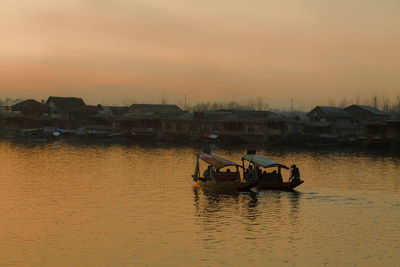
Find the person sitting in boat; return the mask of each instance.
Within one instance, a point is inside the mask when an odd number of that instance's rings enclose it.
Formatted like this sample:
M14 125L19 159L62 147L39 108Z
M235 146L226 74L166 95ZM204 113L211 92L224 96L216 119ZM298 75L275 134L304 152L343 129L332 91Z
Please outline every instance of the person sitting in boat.
M249 170L248 174L249 176L253 176L254 174L254 170L252 165L249 165Z
M262 171L260 167L257 167L257 173L258 177L261 177L262 175Z
M210 175L212 170L212 169L211 165L210 167L209 165L208 168L203 172L203 176L204 178L208 178L212 176Z
M289 182L293 181L291 180L300 181L300 172L298 168L297 169L296 165L292 165L291 175L289 179Z
M281 166L278 166L278 174L280 182L283 183L283 180L281 170Z
M251 181L258 180L257 170L252 168L254 167L251 165L249 165L248 171L245 175L245 180L247 181Z
M270 172L270 182L276 183L280 183L282 182L276 170L274 170L274 172L273 170L271 174Z
M262 178L263 179L267 177L267 172L264 170L259 178Z
M245 176L249 175L249 174L252 170L253 169L252 165L249 165L247 169L245 171Z
M225 171L228 173L232 172L231 171L229 168Z

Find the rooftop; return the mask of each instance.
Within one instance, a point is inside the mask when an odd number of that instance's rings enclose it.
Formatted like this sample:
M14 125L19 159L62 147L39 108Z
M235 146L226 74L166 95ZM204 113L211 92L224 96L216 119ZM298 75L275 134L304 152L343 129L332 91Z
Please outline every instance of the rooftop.
M351 105L351 106L344 108L347 109L354 106L369 112L375 115L382 116L388 115L386 113L375 108L370 106L364 105Z
M333 117L348 118L352 118L351 114L343 109L339 107L331 106L317 106L317 107L313 109L310 113L314 110L318 108L328 116Z
M55 105L57 109L63 112L67 112L81 109L85 107L86 105L82 98L70 97L58 97L50 96L47 101L46 104L47 105L51 102Z
M172 104L132 104L128 109L133 110L138 109L145 113L148 112L157 113L161 113L168 114L166 113L179 114L183 114L184 112L183 110L176 105Z
M28 99L28 100L23 101L16 104L12 106L11 105L12 109L30 108L48 109L46 108L49 108L45 105L37 101L32 99Z

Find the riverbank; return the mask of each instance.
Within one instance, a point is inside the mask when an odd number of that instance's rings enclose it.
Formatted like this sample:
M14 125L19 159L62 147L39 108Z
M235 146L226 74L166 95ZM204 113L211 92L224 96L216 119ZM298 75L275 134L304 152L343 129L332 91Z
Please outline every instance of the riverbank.
M97 139L107 142L125 143L136 142L192 143L207 144L241 144L271 146L327 147L354 147L362 149L367 148L381 148L395 150L400 148L400 121L387 121L359 123L353 122L314 122L281 117L264 118L259 120L243 119L219 119L215 120L200 118L176 118L108 116L98 115L76 119L45 117L36 117L20 115L0 116L0 139L9 140L27 140L49 142L53 140L76 140L89 142Z

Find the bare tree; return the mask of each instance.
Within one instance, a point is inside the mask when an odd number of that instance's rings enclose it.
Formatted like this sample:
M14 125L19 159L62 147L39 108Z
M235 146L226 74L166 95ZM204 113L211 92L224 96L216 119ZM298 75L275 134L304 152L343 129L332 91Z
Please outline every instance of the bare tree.
M382 100L383 104L382 108L384 112L388 113L390 109L389 106L389 101L387 97L383 97Z
M227 108L232 109L238 109L240 107L239 103L235 101L230 101L232 102L227 103Z
M263 106L263 99L259 97L255 99L255 102L256 110L262 110Z
M347 105L347 101L345 97L344 97L341 102L340 101L339 107L343 108L347 107L348 103Z
M378 100L377 96L373 96L373 106L374 108L378 108Z
M354 103L358 105L360 104L360 98L358 94L355 99Z
M167 104L167 97L164 95L162 95L161 100L161 104Z
M134 103L136 102L130 97L124 97L122 101L123 105L126 106L130 106Z

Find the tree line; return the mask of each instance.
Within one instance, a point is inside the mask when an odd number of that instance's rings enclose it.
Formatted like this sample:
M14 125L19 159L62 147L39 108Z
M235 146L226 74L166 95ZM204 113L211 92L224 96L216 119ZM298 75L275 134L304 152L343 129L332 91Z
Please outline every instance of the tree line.
M385 95L377 96L379 95L373 95L368 98L367 98L362 99L358 96L353 99L349 99L343 98L337 104L334 100L330 99L328 104L331 106L336 106L341 107L343 108L353 104L361 105L365 105L373 107L383 111L389 114L396 114L400 113L400 94L399 94L394 98L389 98Z
M187 111L193 111L191 112L206 110L219 110L223 109L246 110L256 110L254 111L269 110L270 108L269 103L264 100L261 98L257 98L255 99L247 99L239 101L216 102L197 102L196 104L192 105L188 105L186 108Z
M8 98L8 97L4 99L0 98L0 106L2 106L6 107L14 105L23 101L24 101L24 99L18 98Z

